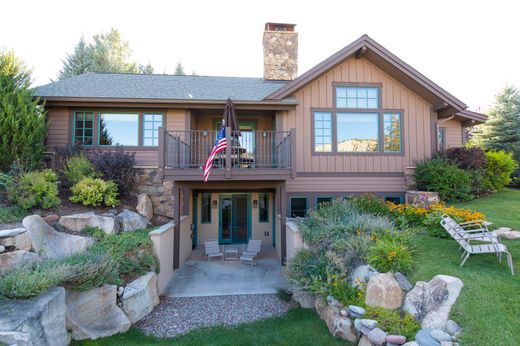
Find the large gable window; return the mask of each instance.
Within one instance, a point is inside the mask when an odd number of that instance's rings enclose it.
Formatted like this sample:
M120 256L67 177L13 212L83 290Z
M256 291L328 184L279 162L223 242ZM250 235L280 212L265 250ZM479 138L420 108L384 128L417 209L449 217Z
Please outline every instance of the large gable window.
M334 83L335 93L335 108L319 109L313 109L313 153L316 155L330 153L347 154L351 153L370 154L403 154L403 111L382 109L381 103L381 87L377 85L361 85L357 86L352 84L340 85Z
M99 145L104 146L113 146L117 145L130 146L139 146L139 113L100 113L99 118Z

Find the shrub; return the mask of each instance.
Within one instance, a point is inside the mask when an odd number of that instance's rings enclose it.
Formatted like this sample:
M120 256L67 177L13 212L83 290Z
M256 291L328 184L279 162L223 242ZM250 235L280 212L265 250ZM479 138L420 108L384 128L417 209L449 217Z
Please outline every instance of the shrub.
M71 187L72 196L69 198L72 202L81 203L84 205L97 206L103 204L106 206L114 206L119 203L118 198L117 187L115 183L111 181L105 181L99 178L85 177Z
M135 153L131 153L125 152L121 146L119 146L113 151L100 151L93 154L90 158L96 170L101 173L103 179L113 181L117 184L118 190L121 195L127 195L130 191L133 185L135 172L134 168L135 164Z
M85 291L102 285L106 283L115 284L121 284L118 271L118 263L112 259L109 255L97 252L88 251L84 253L71 256L62 260L62 264L70 267L70 274L65 278L61 284L77 291Z
M84 154L79 154L81 155L72 156L68 158L63 172L68 181L73 185L80 181L82 179L86 177L97 178L99 175L95 170L94 166Z
M352 196L347 198L347 204L351 206L352 209L356 210L361 213L369 214L373 215L386 216L388 215L388 210L385 206L384 202L379 198L373 195L369 194L365 194L358 196Z
M290 302L292 298L292 292L284 288L277 288L277 295L280 300L286 302Z
M38 206L45 209L57 206L61 203L58 194L57 176L51 169L46 169L48 170L28 172L14 179L14 183L8 186L8 197L12 203L24 209L29 209L33 207Z
M460 168L464 170L476 170L485 168L487 159L484 151L479 147L454 147L446 150L440 153L440 156L445 159L448 163L453 164Z
M400 272L405 273L410 271L413 266L414 262L413 258L414 252L411 245L407 239L401 237L400 234L395 233L393 234L386 234L376 239L375 244L370 249L368 255L368 263L381 272Z
M491 150L486 153L487 161L484 180L485 188L491 191L500 191L511 182L511 174L514 172L518 165L514 159L512 153L507 153L502 150L499 151Z
M373 319L378 321L378 327L385 331L388 334L406 336L407 340L414 340L416 334L419 330L420 326L411 314L401 311L391 310L380 307L366 307L366 318Z
M329 278L329 293L340 302L344 305L348 305L352 304L356 299L361 290L356 287L352 287L349 279L343 278L338 279L334 276Z
M27 214L26 210L18 206L12 206L8 207L1 207L0 210L0 223L9 223L19 221L23 219Z
M434 191L438 192L441 199L445 201L468 200L472 199L471 191L470 174L454 165L440 158L429 160L417 165L415 172L415 179L418 188L427 191Z
M353 269L358 266L366 262L366 261L370 247L373 245L373 236L363 233L358 234L354 234L344 238L337 240L333 245L333 251L334 251L342 256L344 262L348 269Z
M14 179L13 176L10 175L5 173L0 173L0 193L4 193L6 192L8 187L12 185L14 183Z

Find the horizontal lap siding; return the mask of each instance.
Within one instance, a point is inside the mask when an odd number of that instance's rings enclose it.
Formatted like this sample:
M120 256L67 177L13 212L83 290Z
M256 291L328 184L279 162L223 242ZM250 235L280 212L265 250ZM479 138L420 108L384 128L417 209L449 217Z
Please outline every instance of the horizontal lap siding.
M295 110L291 110L286 114L280 114L285 118L281 122L286 130L295 126L297 130L297 172L368 172L372 173L403 172L405 167L413 165L431 154L430 124L430 104L392 78L367 60L351 58L323 75L295 93L299 103ZM311 155L312 145L312 119L311 108L334 108L333 91L332 82L369 83L382 83L382 89L381 95L383 109L404 109L404 156L364 155Z
M444 127L446 130L445 135L446 133L446 148L455 147L459 147L463 145L462 134L462 129L461 122L454 120L450 120L439 124L439 127Z
M405 181L404 177L318 177L298 177L292 180L287 180L286 185L286 192L292 192L373 192L401 192L406 190Z
M47 148L52 151L55 147L61 147L65 146L69 144L70 134L70 116L69 109L65 107L58 108L53 108L49 109L47 113L48 125L47 140L46 138Z

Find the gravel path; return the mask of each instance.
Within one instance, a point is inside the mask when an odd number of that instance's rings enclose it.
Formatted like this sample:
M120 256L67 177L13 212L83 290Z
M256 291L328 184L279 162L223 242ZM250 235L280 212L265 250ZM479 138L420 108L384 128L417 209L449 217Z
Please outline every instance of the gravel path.
M276 294L257 294L251 295L216 296L206 297L183 297L179 298L167 297L161 297L161 302L150 314L137 323L136 327L141 328L146 334L150 334L160 337L173 337L197 328L221 325L235 325L284 314L289 310L291 304L280 300Z

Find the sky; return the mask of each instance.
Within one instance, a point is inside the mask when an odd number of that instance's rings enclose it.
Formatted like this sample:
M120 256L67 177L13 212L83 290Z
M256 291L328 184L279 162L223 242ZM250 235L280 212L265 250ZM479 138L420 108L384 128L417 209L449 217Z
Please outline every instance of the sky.
M187 73L194 71L200 75L261 77L263 72L262 33L266 22L296 23L299 36L299 75L309 69L362 35L367 34L419 71L467 104L471 110L485 111L493 101L495 94L507 84L520 87L519 1L494 0L490 1L437 0L433 1L367 0L317 1L197 0L181 1L135 0L43 1L16 0L3 2L0 8L0 48L13 50L33 71L34 85L46 84L56 76L67 53L71 52L82 34L89 40L95 34L116 28L131 45L135 61L145 64L150 62L158 73L173 73L176 63L181 61Z

